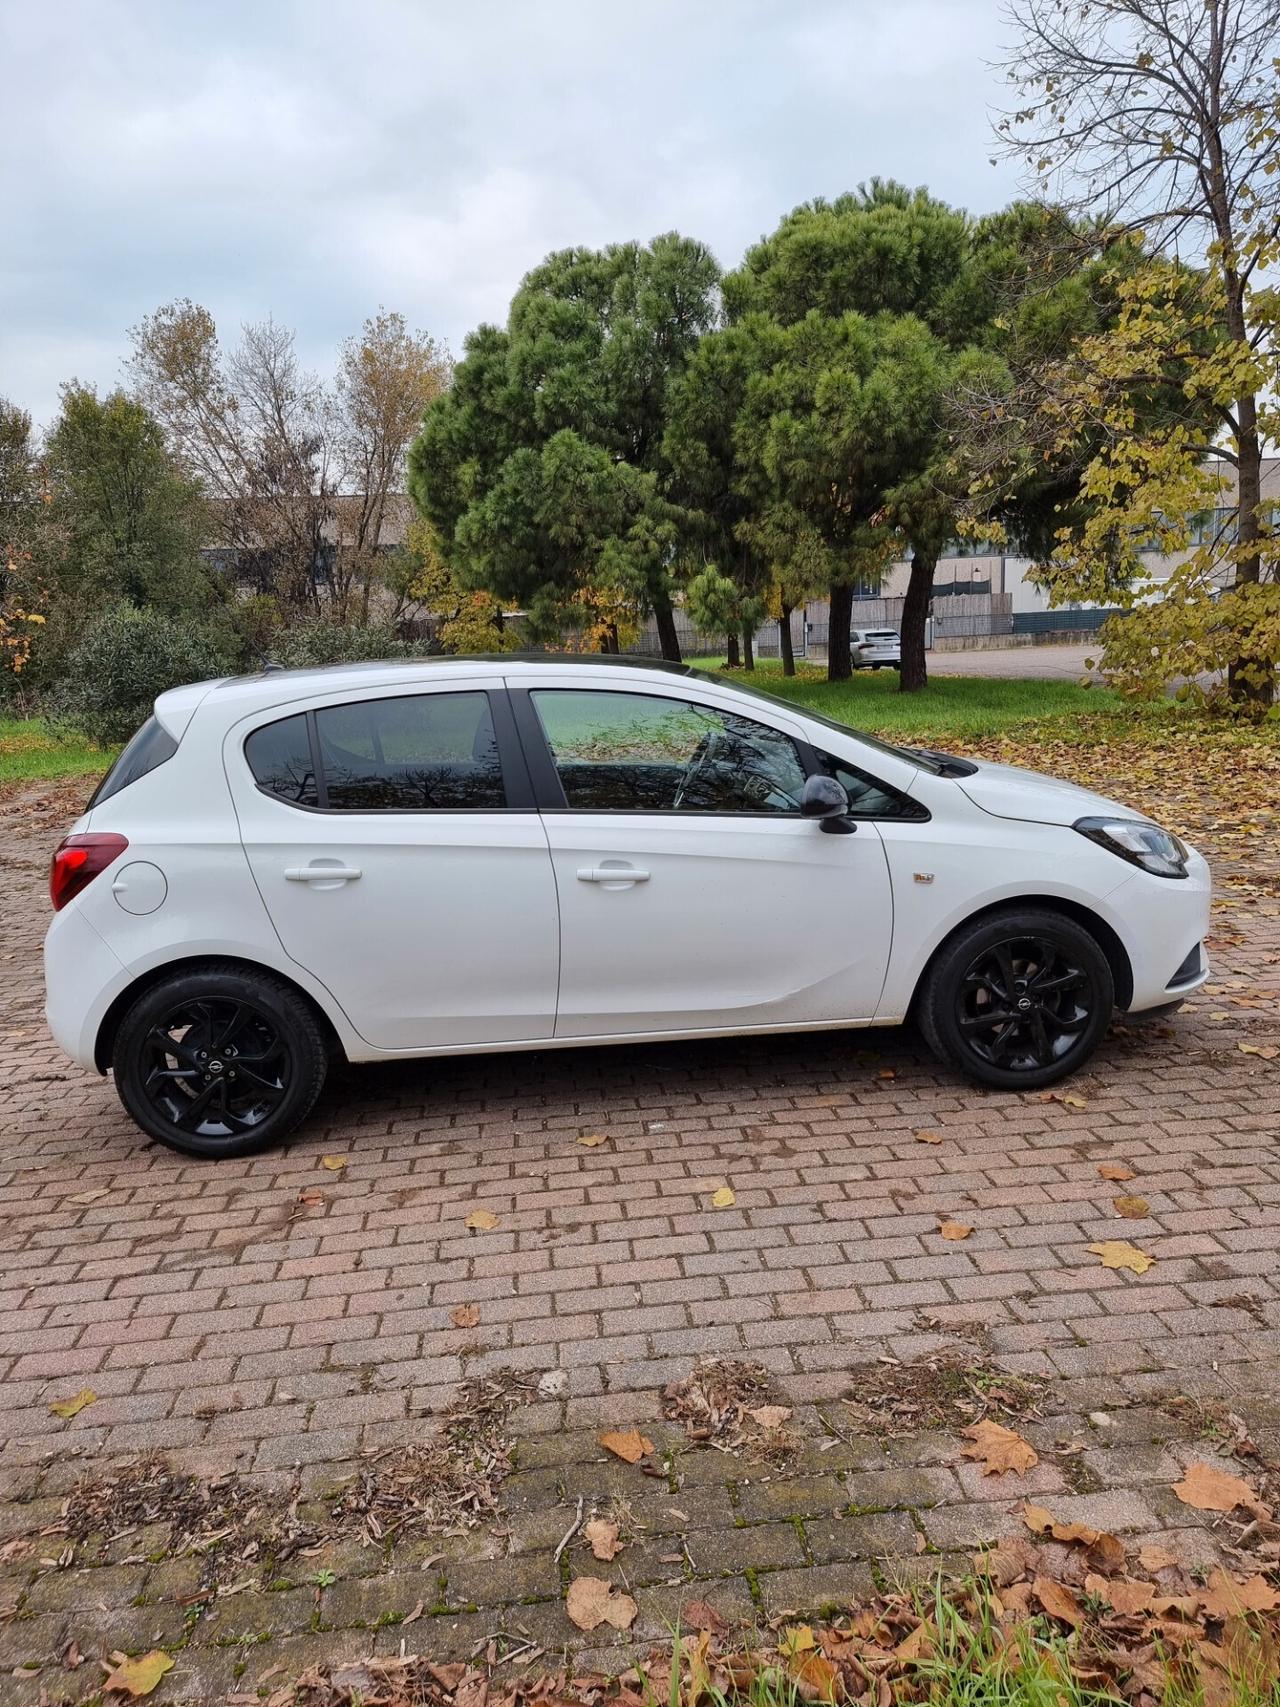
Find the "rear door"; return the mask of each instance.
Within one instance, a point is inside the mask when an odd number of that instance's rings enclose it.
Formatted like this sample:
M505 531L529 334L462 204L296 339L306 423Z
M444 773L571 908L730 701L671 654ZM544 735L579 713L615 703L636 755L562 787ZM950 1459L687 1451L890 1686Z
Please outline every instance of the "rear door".
M546 837L534 804L506 693L499 684L451 680L449 684L318 699L246 720L228 735L224 755L248 861L276 931L288 955L326 985L362 1037L379 1050L421 1050L549 1038L554 1028L559 947L556 887Z

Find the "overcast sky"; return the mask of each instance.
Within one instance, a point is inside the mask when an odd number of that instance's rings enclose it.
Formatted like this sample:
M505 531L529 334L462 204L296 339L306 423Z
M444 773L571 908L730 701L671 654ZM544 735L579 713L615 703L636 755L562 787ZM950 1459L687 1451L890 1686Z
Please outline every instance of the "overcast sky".
M551 249L680 231L704 239L726 267L798 201L838 193L877 173L915 183L979 212L1006 202L1018 188L1010 165L993 166L989 110L1000 101L998 0L268 0L0 0L0 61L6 98L0 157L0 389L46 423L56 410L59 383L72 376L107 387L119 382L129 327L161 302L187 295L211 308L224 338L269 313L295 328L307 365L327 373L338 341L381 305L398 309L460 353L465 332L481 320L502 320L520 275Z

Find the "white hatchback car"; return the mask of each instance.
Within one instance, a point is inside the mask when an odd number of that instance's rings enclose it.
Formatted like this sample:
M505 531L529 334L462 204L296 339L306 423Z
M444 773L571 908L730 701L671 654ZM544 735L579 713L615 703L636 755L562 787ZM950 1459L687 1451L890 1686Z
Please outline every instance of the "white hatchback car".
M165 693L52 859L53 918L45 945L48 1020L60 1045L82 1066L113 1070L123 1105L152 1137L195 1156L238 1156L285 1134L308 1114L334 1057L357 1061L568 1045L893 1024L914 1012L935 1051L983 1084L1017 1089L1047 1086L1089 1058L1116 1009L1164 1008L1203 982L1211 881L1202 857L1142 816L1066 783L1020 770L886 745L782 701L689 669L551 657L363 664L207 682Z

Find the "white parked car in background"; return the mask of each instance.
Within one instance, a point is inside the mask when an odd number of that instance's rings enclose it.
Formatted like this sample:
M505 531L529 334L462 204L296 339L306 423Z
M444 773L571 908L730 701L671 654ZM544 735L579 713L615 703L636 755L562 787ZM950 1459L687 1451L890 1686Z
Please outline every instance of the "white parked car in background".
M851 629L851 657L854 668L868 667L877 670L883 667L900 668L900 637L899 632L891 629L859 629Z
M151 1136L190 1155L237 1156L288 1133L314 1105L330 1062L897 1023L914 1013L934 1050L982 1084L1016 1089L1048 1086L1088 1060L1114 1013L1166 1007L1203 982L1211 881L1203 858L1140 814L1048 776L883 744L780 700L686 669L551 657L418 660L254 675L164 693L52 859L53 918L45 945L48 1020L60 1045L82 1066L112 1071L125 1108Z

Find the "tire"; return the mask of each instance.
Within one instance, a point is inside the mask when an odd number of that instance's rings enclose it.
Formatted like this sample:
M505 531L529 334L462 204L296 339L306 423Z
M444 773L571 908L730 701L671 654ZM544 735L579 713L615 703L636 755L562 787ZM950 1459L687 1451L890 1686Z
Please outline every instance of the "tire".
M972 921L942 945L925 975L918 1004L919 1023L933 1052L979 1083L1004 1089L1033 1089L1052 1084L1075 1072L1091 1057L1111 1021L1115 996L1113 976L1107 958L1095 938L1073 919L1046 907L1007 908Z
M263 1149L292 1131L308 1115L323 1085L329 1064L326 1042L313 1012L290 986L270 973L213 962L175 974L149 987L128 1010L115 1037L112 1060L117 1091L127 1112L150 1137L185 1155L213 1159L244 1156Z

